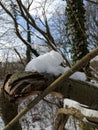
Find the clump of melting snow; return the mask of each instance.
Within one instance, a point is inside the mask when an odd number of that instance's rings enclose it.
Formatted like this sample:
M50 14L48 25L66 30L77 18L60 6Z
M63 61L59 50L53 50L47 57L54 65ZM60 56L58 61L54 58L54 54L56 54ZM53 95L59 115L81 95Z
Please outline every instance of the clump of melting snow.
M87 78L85 73L77 71L78 72L76 72L70 76L70 78L83 81L86 81Z
M76 101L66 98L64 100L64 106L62 107L67 108L73 107L79 109L82 107L80 106L88 107L88 106L81 104Z
M55 51L51 51L43 55L40 55L40 56L36 58L31 60L27 65L25 69L25 71L36 71L40 73L47 73L52 74L56 76L58 76L58 75L63 73L67 70L65 68L61 66L62 61L63 63L63 59L62 55Z
M41 55L38 57L31 60L27 65L25 69L25 71L36 71L40 73L47 73L57 76L65 72L69 69L69 67L65 67L61 66L62 61L63 63L63 59L62 55L57 52L52 50L52 51L49 52L45 54ZM85 73L81 72L77 72L79 71L76 72L70 76L70 78L78 80L86 81L86 77Z

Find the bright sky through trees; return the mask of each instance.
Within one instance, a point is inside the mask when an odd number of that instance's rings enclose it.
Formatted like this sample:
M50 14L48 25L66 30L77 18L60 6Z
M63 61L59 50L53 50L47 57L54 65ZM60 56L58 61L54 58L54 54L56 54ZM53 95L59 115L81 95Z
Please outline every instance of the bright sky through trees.
M14 51L13 53L13 49L15 48L19 50L18 51L23 55L25 54L25 47L22 43L17 37L15 34L13 24L11 23L13 23L9 16L7 15L4 13L5 14L1 16L3 17L4 16L4 20L0 20L1 27L0 28L0 32L2 32L2 34L0 36L4 33L5 33L6 30L9 30L6 33L6 35L0 39L0 44L1 48L0 53L0 62L5 61L5 59L9 57L10 62L11 61L14 60L15 62L15 57L17 60L17 53L16 55ZM65 1L59 0L34 0L30 8L30 12L32 15L32 17L34 17L38 16L42 19L44 19L44 12L47 18L47 20L52 18L53 18L53 17L58 15L58 13L60 14L64 14L65 8ZM41 41L35 37L33 42L38 43L43 42ZM23 20L19 18L19 22L21 22L21 25L25 26ZM27 0L23 0L23 3L25 3L25 6L28 5L28 1ZM23 31L20 25L18 30ZM39 26L41 26L40 24ZM29 1L30 3L30 0ZM6 15L6 18L5 16ZM21 52L20 51L21 49Z

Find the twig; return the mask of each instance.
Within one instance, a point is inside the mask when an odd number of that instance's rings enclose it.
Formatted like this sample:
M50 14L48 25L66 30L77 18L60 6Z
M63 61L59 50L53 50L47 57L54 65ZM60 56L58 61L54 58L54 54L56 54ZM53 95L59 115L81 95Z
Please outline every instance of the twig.
M19 53L15 47L14 50L19 57L21 62L25 68L25 65L22 59L20 54Z
M48 103L59 107L59 104L52 102L44 98L43 97L43 101L44 101Z

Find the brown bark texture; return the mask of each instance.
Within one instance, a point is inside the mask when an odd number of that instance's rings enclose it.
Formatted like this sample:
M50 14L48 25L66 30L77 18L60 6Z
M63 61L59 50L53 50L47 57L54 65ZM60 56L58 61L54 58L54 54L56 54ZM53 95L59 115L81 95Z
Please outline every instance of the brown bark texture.
M2 92L2 87L0 86L1 87L0 90L0 110L1 116L4 122L4 125L7 125L18 113L18 104L11 103L8 98L5 97L4 92L3 90ZM20 126L19 121L18 121L12 126L10 126L8 130L22 130L21 125Z

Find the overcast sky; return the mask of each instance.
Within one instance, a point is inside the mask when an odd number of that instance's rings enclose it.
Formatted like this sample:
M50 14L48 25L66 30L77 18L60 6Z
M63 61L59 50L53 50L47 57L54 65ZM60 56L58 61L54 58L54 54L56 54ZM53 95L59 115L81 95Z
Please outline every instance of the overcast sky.
M45 5L45 9L47 16L47 18L50 18L54 12L55 14L56 11L60 11L58 12L62 14L63 12L64 14L66 2L61 0L35 0L34 1L30 9L30 13L36 15L34 14L39 14L41 17L42 13L42 9ZM44 2L46 1L46 3ZM34 10L35 8L35 12Z
M44 6L45 4L45 8L46 14L48 19L52 17L52 15L58 13L59 11L59 14L63 14L65 10L65 5L66 5L65 1L59 0L34 0L30 9L30 13L34 15L40 15L41 18L42 16L42 9ZM0 43L2 43L5 45L0 44L0 49L1 47L0 52L0 61L2 61L3 60L4 62L4 57L8 56L6 55L11 52L11 54L10 57L13 56L11 59L11 60L15 58L12 58L17 55L14 55L13 50L12 53L11 50L8 52L7 53L8 49L2 49L5 48L13 48L20 44L21 45L22 45L21 42L20 40L15 37L15 34L12 35L12 33L14 32L10 31L9 30L8 35L5 39L5 37L2 39L0 39ZM2 34L3 33L5 29L4 25L5 26L7 27L6 30L8 27L9 26L13 26L11 25L7 24L9 25L7 25L3 23L5 22L1 23L1 27L3 28L0 28L0 32L3 30ZM27 2L27 0L23 0L23 2ZM21 46L21 48L22 47L24 46ZM37 11L36 9L37 7ZM10 27L12 28L14 27ZM18 41L18 45L17 43ZM16 46L15 44L16 42ZM21 50L23 50L22 48ZM45 2L47 3L44 3Z

